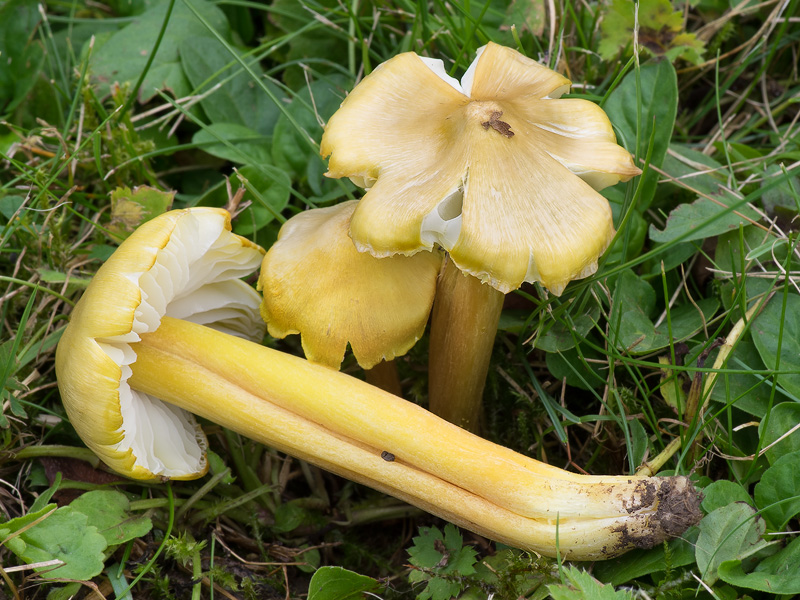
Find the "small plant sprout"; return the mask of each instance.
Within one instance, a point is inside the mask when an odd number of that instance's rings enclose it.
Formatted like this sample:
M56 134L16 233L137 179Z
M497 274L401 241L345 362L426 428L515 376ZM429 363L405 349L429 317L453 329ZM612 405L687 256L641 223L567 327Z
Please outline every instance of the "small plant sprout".
M629 153L618 145L609 120L601 108L587 100L559 98L570 89L570 80L511 49L491 43L482 48L460 82L447 75L441 62L405 52L382 64L356 86L327 124L321 144L322 156L330 156L328 176L349 177L368 190L354 212L349 233L358 248L380 257L398 254L411 255L440 245L449 255L437 292L431 334L430 375L430 403L432 411L470 429L475 430L488 363L504 295L526 282L537 282L558 296L571 280L593 274L614 233L610 206L597 190L640 174Z
M378 259L367 253L358 252L348 235L350 218L358 202L350 201L328 208L314 209L297 214L282 226L278 241L266 252L258 284L264 298L260 310L272 337L280 338L299 332L305 356L311 361L338 369L342 363L348 342L359 365L367 370L367 380L387 381L383 388L400 394L399 384L392 360L406 353L424 333L433 300L442 257L440 252L421 253L411 257L400 256ZM395 376L379 378L380 374Z
M588 561L611 557L636 547L650 547L699 521L698 496L687 477L590 476L571 473L532 459L478 437L416 405L345 374L263 346L230 333L257 332L257 293L235 279L261 262L260 249L230 233L228 215L217 209L197 209L166 213L138 229L101 268L77 306L58 348L57 369L60 390L70 418L87 444L117 472L140 479L189 478L202 475L206 465L202 432L182 411L195 414L303 460L406 501L461 526L506 544L552 556Z

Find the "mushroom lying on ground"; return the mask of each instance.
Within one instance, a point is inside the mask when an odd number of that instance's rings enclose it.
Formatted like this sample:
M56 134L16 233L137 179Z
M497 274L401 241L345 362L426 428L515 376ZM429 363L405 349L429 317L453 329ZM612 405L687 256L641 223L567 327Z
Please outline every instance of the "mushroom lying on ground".
M378 384L374 368L380 364L378 376L387 371L397 377L391 360L406 353L424 333L433 299L442 258L439 252L423 253L410 257L400 256L378 259L367 253L358 252L348 235L350 218L358 202L350 201L332 207L314 209L297 214L282 226L278 240L269 250L263 260L259 285L264 297L260 311L273 337L280 338L299 332L306 359L339 370L349 343L359 365L367 371L367 381ZM381 387L400 395L399 384L389 386L391 378L386 376Z
M618 145L609 120L599 106L581 99L559 99L570 87L569 80L513 50L491 43L482 48L460 82L445 74L442 62L404 52L381 65L355 87L326 125L321 144L322 156L330 156L328 176L349 177L369 189L353 215L350 234L358 248L378 256L415 253L440 244L450 255L437 295L431 334L431 410L473 429L504 294L527 282L539 282L555 294L560 294L569 281L595 273L599 256L615 235L609 203L595 191L640 174L627 151Z
M131 345L139 341L141 335L157 329L163 316L188 320L261 342L266 328L257 311L261 296L239 278L252 274L260 263L265 251L244 238L230 234L230 215L222 209L204 209L169 212L139 227L99 270L76 307L57 347L56 371L62 399L76 431L98 457L117 472L136 479L169 478L190 480L206 473L205 437L191 414L130 387L128 381L136 354Z
M587 476L567 472L493 444L439 418L420 407L349 376L227 333L247 331L253 324L258 301L232 278L260 260L260 251L231 233L229 219L217 209L197 209L170 212L144 225L125 241L99 272L77 306L57 350L57 377L67 412L83 439L102 459L121 474L142 479L198 477L204 472L203 439L186 419L178 426L187 432L176 446L154 460L160 440L153 444L131 442L128 437L149 428L158 437L173 437L163 429L160 420L179 411L188 411L323 468L392 495L494 540L551 556L588 560L608 558L635 547L649 547L681 532L699 519L698 497L688 477ZM135 404L157 398L164 408L147 412ZM214 297L211 310L202 308L207 297ZM211 314L219 314L225 320L214 324ZM182 461L171 453L191 456ZM234 305L229 311L223 295Z

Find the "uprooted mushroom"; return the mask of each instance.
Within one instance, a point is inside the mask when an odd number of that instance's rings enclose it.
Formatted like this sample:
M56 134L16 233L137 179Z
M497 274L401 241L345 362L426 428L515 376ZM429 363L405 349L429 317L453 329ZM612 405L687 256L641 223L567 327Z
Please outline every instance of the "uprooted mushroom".
M609 558L634 547L649 547L684 530L699 519L698 497L687 477L588 476L571 473L524 456L476 436L411 403L347 375L268 348L234 334L258 332L258 295L238 279L261 260L261 250L230 232L229 216L221 210L200 208L169 212L143 225L105 262L80 300L57 348L58 384L69 418L89 447L118 473L140 479L195 478L205 473L205 437L188 413L193 413L318 466L397 497L466 528L513 546L578 560Z

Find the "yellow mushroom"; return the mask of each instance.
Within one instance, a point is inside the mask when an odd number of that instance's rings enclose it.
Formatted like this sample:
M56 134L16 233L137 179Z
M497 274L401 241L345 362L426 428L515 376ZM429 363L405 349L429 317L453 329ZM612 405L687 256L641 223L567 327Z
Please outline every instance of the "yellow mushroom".
M56 349L56 371L62 399L71 421L81 438L104 462L118 472L136 479L168 478L189 479L201 476L207 471L205 437L191 414L130 387L128 382L136 355L133 345L146 333L156 330L164 316L188 320L257 341L263 338L265 327L258 313L260 295L239 279L254 272L264 255L263 249L230 232L230 215L224 210L207 208L169 212L142 225L121 245L97 273L77 305Z
M261 311L270 334L278 339L299 332L305 356L308 360L337 369L341 366L348 343L360 367L370 370L383 361L389 361L406 353L423 334L429 316L441 262L440 252L424 253L411 257L400 256L378 259L367 253L358 252L348 235L350 218L358 202L350 201L332 207L314 209L297 214L282 226L278 240L269 250L263 260L259 283L263 296Z
M609 203L596 191L639 174L628 152L618 145L609 120L600 107L585 100L559 98L571 87L568 79L511 49L491 43L482 48L460 82L445 74L442 62L404 52L381 65L355 87L326 125L320 152L329 157L329 177L349 177L369 188L353 215L350 233L357 247L379 256L416 253L439 245L449 253L449 269L437 294L432 333L430 402L433 410L469 427L475 427L475 403L479 405L492 343L475 342L488 334L493 339L502 306L502 295L518 288L524 282L538 282L558 296L571 280L595 273L598 259L615 235ZM497 290L486 289L471 276ZM457 269L471 277L456 277Z
M160 420L186 410L343 476L381 490L492 539L551 556L589 560L612 557L633 547L649 547L679 533L699 519L698 497L687 477L585 476L564 471L495 445L439 418L424 409L340 372L262 346L233 333L256 332L254 295L235 279L260 262L261 250L229 232L228 217L215 208L169 212L139 228L103 266L77 306L57 350L57 373L61 394L71 420L83 439L107 464L124 475L143 479L196 477L203 473L202 443L189 452L177 447L163 452L158 443L140 445L123 439L144 427L165 438L177 435L161 427ZM140 413L131 421L119 404L143 399L162 408ZM187 432L174 446L191 446L201 436L192 421L180 421ZM209 313L225 313L227 318L215 324ZM225 295L235 307L228 311ZM125 387L134 392L126 400ZM216 299L206 306L205 296Z

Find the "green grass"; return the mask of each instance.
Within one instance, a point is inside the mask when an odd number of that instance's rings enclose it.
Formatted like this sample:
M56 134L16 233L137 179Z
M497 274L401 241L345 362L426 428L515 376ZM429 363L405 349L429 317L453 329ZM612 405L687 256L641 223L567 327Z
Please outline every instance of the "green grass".
M68 422L56 389L53 354L70 311L96 270L118 244L119 219L110 202L114 189L144 185L176 191L173 207L227 204L226 176L251 204L238 218L236 231L269 248L283 222L301 210L360 197L349 181L326 179L318 148L322 123L357 81L398 52L413 51L440 59L457 78L487 40L511 46L563 73L575 83L571 95L601 103L644 175L604 191L614 210L618 234L594 276L571 284L559 298L528 284L512 296L503 315L485 391L484 436L556 466L595 473L633 473L668 447L673 451L658 472L690 474L705 491L704 520L680 540L601 563L576 565L624 594L653 598L791 597L800 593L800 577L785 565L800 562L800 432L793 429L800 420L800 102L798 0L762 2L722 0L640 1L638 46L634 46L628 2L504 1L274 2L66 1L47 3L41 15L34 1L0 2L0 378L3 382L0 445L0 597L92 597L92 587L106 598L263 598L304 596L317 566L340 566L366 577L348 576L343 588L369 590L383 598L445 597L612 597L569 565L498 547L468 532L444 534L453 570L418 558L437 536L444 522L207 423L214 473L196 482L147 485L119 480L99 469ZM65 506L87 489L124 503L118 518L142 524L103 557L91 584L56 582L25 567L4 522L44 517L50 498ZM427 338L398 362L407 398L426 403ZM85 523L64 535L64 545L88 545ZM299 355L299 343L291 338L266 343ZM71 507L59 517L72 527L84 517ZM317 584L341 573L322 569ZM351 357L344 369L358 372Z

